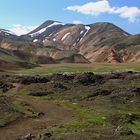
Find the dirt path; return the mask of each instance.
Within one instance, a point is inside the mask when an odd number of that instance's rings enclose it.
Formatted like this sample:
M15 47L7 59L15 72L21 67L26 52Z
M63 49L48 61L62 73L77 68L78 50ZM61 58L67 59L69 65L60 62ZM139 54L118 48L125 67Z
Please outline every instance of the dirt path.
M68 109L62 106L51 103L44 100L37 100L29 98L27 100L27 97L17 96L17 100L23 101L27 103L32 106L33 109L37 112L42 112L45 114L41 117L35 118L28 118L16 121L7 126L3 128L0 128L0 140L15 140L15 139L20 137L25 136L30 133L34 135L38 133L42 130L44 130L50 127L58 126L63 124L73 119L73 113ZM47 130L46 131L47 133Z

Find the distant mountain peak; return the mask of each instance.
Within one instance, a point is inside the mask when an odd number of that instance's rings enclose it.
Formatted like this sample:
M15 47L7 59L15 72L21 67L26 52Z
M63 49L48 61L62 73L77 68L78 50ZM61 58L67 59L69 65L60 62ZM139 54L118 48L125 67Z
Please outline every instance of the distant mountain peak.
M0 34L3 34L8 36L9 35L17 35L15 33L9 30L4 29L0 29Z
M64 23L57 21L49 20L45 22L40 26L33 31L28 34L32 37L35 37L43 33L48 29L58 26L58 27L66 25ZM55 27L55 29L56 29L56 28Z
M99 22L87 25L81 24L66 24L58 21L48 20L42 24L37 28L28 34L29 35L33 38L33 43L35 39L36 40L41 41L47 45L49 45L51 42L56 44L56 43L64 45L76 46L77 45L84 41L85 41L85 39L90 32L96 35L93 35L93 36L101 34L101 36L102 36L106 36L102 34L110 34L111 39L114 35L114 37L119 36L128 36L129 34L120 28L113 24L108 22ZM115 36L113 32L117 33L116 34ZM101 41L99 40L95 41L97 42ZM103 38L105 37L101 37Z

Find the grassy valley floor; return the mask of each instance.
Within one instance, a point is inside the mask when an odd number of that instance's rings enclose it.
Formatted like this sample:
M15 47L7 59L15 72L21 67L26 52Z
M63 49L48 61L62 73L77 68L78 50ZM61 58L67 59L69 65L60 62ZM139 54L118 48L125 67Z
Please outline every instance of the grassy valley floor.
M31 69L22 69L7 71L4 70L0 72L0 140L25 140L29 139L34 140L140 140L140 73L136 71L140 71L140 64L71 64L61 64L59 65L44 65L44 66ZM117 73L113 70L119 71ZM64 73L58 73L60 72L66 72ZM97 72L95 74L91 72Z
M96 64L52 64L42 65L39 67L34 68L30 69L20 69L12 71L13 73L20 74L36 74L43 75L51 73L64 72L92 72L101 73L105 72L120 71L140 71L140 64L138 63L128 63L112 64L108 64L102 63L104 64L98 63L94 63Z

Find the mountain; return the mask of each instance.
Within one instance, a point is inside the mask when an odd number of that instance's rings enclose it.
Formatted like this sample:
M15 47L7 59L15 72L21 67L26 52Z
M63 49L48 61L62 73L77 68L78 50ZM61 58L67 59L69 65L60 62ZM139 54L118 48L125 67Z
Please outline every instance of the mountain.
M48 20L34 30L27 34L21 36L17 36L13 33L7 30L1 29L0 32L0 48L11 53L10 57L14 57L20 61L24 61L30 63L40 64L53 63L87 63L91 62L114 63L140 62L140 35L131 35L115 25L111 23L104 22L100 22L88 25L78 24L65 24L61 22L56 21Z
M49 20L44 23L36 29L28 34L29 35L35 40L33 41L37 40L35 41L39 40L44 42L44 44L49 45L51 41L51 44L55 44L55 42L59 44L64 44L62 45L70 46L74 45L75 46L87 33L90 28L89 26L81 25L70 24L66 24L59 22L55 21L51 21Z
M6 36L16 36L16 34L15 33L8 30L2 29L0 29L0 35L3 36L1 35Z
M20 59L10 51L9 51L5 49L0 48L0 70L3 69L12 69L24 67L22 68L31 68L37 66L35 65L34 65L25 61L24 61Z
M45 46L58 46L56 47L62 50L73 50L84 56L85 58L91 62L106 62L110 63L125 62L139 62L140 60L140 54L136 53L140 50L139 44L140 46L140 36L138 35L131 35L115 25L111 23L104 22L100 22L88 25L78 24L79 25L73 24L66 24L59 22L55 21L51 21L49 20L44 23L36 29L28 34L31 37L34 42L43 42L44 47ZM135 48L136 52L134 50L132 54L131 48Z

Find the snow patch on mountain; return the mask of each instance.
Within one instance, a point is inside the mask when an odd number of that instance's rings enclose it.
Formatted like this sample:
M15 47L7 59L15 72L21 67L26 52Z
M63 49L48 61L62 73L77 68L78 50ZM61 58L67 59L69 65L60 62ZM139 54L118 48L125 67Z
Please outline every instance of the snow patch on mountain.
M34 39L33 41L34 43L38 42L38 39Z
M91 28L90 26L85 26L86 31L87 30L85 34L83 35L87 36L86 35L89 31Z
M82 35L84 33L83 29L80 33Z
M46 27L45 27L38 31L29 35L32 37L34 37L41 34L47 30L49 28L54 27L52 26L62 25L66 25L63 23L59 22L55 22L51 24Z
M53 41L56 42L56 38L53 38Z
M0 32L1 34L2 32L5 33L7 35L17 35L13 32L8 30L1 29Z
M43 28L40 30L34 33L30 34L31 37L34 37L46 31L47 27L46 27L44 28Z
M59 25L66 25L63 23L59 22L55 22L50 25L46 27L48 28Z
M91 28L90 26L85 26L85 29L86 31L83 36L80 40L81 42L83 39L87 34Z
M66 37L70 35L70 32L66 34L62 37L61 41L63 41L67 38Z
M50 38L55 32L56 31L52 32L49 36Z
M123 34L123 35L128 36L130 36L128 34L124 33Z

